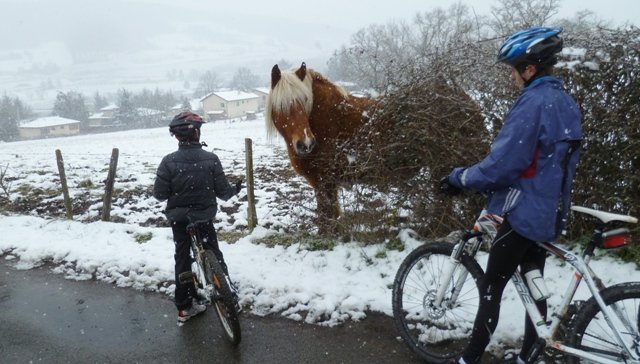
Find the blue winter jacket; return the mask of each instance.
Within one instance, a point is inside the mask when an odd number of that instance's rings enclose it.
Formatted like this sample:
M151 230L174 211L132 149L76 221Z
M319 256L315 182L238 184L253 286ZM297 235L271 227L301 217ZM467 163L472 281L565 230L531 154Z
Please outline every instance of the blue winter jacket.
M575 101L564 91L562 82L554 77L545 76L536 79L523 90L504 120L504 125L494 141L489 154L480 162L467 168L455 168L448 178L450 183L463 189L489 193L490 197L487 208L490 213L506 216L513 229L522 236L535 241L553 241L564 226L569 208L571 186L579 156L578 144L582 137L581 128L581 114Z

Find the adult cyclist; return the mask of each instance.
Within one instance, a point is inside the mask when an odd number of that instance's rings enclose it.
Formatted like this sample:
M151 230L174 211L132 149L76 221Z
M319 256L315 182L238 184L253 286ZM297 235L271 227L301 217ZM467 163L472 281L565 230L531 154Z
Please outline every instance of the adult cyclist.
M493 143L489 154L480 162L472 166L455 168L441 183L441 191L455 194L462 190L490 193L487 209L489 213L503 216L504 220L500 227L490 250L486 271L479 284L480 304L469 343L461 357L451 362L472 364L479 362L498 323L500 304L504 288L518 266L532 265L543 272L546 254L535 241L553 241L563 229L568 213L571 187L579 156L579 142L581 138L581 114L578 106L563 88L563 83L552 75L553 67L562 48L561 28L535 27L513 33L499 49L497 60L511 67L511 80L522 90L506 117L502 128ZM537 337L533 324L527 317L521 353L511 362L525 363ZM547 315L546 298L536 302L542 314Z

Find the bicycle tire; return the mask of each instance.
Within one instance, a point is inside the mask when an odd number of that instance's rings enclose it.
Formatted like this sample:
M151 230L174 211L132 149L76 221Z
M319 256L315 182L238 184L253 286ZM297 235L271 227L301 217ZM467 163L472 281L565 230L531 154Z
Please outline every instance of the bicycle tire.
M452 282L464 272L468 272L459 296L454 306L444 309L436 309L428 304L441 284L443 264L449 259L454 247L452 243L432 242L418 247L405 258L399 268L394 281L392 299L394 321L405 343L424 360L431 363L444 363L461 354L468 343L479 305L479 293L476 281L483 275L483 270L475 260L466 255L462 256L461 263L454 272ZM448 301L451 297L451 289L444 298ZM453 288L453 283L448 284Z
M212 297L212 304L216 309L217 315L222 326L226 337L233 345L238 345L241 340L241 331L239 319L235 301L225 274L213 251L209 250L205 250L205 268L207 283L212 284L216 292L216 297Z
M605 321L601 309L593 296L580 307L570 327L568 342L569 346L590 352L614 360L625 362L620 354L623 349L615 340L611 329ZM640 334L639 330L640 310L640 282L628 282L618 284L604 289L600 293L606 305L611 306L615 304L618 312L625 315L627 321L633 328L632 332L626 328L620 328L623 340L635 351L635 361L640 359ZM587 363L590 361L567 355L567 363Z

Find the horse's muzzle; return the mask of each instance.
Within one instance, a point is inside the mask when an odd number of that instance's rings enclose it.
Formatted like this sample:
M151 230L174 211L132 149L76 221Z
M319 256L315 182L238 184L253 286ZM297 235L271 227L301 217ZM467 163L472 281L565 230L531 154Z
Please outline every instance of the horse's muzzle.
M306 156L311 153L316 144L316 139L314 138L308 138L310 139L299 140L296 142L294 147L296 152L299 156Z

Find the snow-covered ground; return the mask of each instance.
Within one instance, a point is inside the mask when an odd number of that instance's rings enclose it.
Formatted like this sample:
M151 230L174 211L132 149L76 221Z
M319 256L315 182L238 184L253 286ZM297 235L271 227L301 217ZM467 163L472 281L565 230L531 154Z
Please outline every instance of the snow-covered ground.
M163 205L145 193L153 183L156 167L164 155L176 149L176 143L165 128L8 143L0 143L0 167L6 171L5 180L10 180L10 196L14 201L28 190L40 189L46 194L59 188L55 151L61 149L72 198L84 195L101 196L112 148L120 149L115 191L137 191L134 197L115 199L111 215L121 218L119 223L97 221L101 201L96 197L86 211L71 221L38 210L26 215L0 215L0 258L21 269L30 269L48 262L53 272L75 280L96 279L110 282L126 289L145 289L168 295L173 294L173 247L170 229L146 222L162 219ZM289 179L267 178L269 171L289 169L282 140L266 142L263 120L209 123L203 127L203 138L220 158L229 176L244 177L245 137L253 140L254 167L262 172L255 174L258 226L251 234L246 229L246 205L244 192L226 202L221 202L216 227L222 232L239 231L243 236L235 242L220 241L233 280L238 282L241 300L247 311L259 315L273 314L296 320L331 326L347 321L364 319L369 311L376 311L391 315L391 288L396 271L408 253L423 242L408 230L398 236L405 246L405 251L387 250L383 243L337 242L332 250L312 250L303 239L290 245L271 247L261 242L268 236L276 237L295 228L295 220L309 216L314 205L312 192L300 178L292 175ZM514 343L523 333L524 312L510 284L505 294L500 322L492 344ZM625 264L602 255L591 263L606 285L621 281L640 281L640 274L633 264ZM558 305L570 277L570 268L549 257L546 270L546 282L553 294L549 304ZM49 198L61 202L62 196L53 193ZM585 291L580 289L578 297L585 297ZM292 202L294 194L302 203ZM480 259L483 263L487 256L481 253Z

